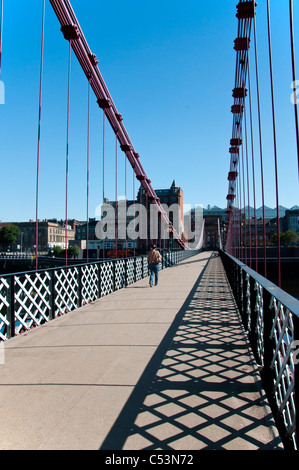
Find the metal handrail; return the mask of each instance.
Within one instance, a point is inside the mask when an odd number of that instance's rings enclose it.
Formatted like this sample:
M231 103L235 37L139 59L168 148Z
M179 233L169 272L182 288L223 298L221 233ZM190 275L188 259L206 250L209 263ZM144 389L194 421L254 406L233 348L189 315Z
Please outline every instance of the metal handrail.
M234 257L221 250L220 255L246 332L256 361L258 366L265 391L284 445L285 449L297 449L296 413L298 397L295 393L296 384L298 383L299 373L298 365L299 359L296 349L299 345L299 301Z
M111 259L75 264L70 266L58 267L9 274L0 276L0 341L4 341L78 308L131 284L148 276L148 269L147 256L142 255L128 258ZM162 253L161 270L172 266L198 253L200 250L176 251Z

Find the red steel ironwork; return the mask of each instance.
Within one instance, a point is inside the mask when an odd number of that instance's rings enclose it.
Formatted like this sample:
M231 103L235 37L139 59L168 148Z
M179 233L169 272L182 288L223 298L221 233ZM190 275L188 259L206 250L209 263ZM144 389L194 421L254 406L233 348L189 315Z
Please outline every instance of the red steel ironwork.
M40 157L40 147L41 125L42 99L43 72L44 45L45 18L45 0L43 0L42 26L41 51L40 77L39 98L38 128L37 151L37 159L36 182L36 271L38 268L38 256L39 236L38 238L39 230L38 214L39 206L39 179Z
M227 197L226 224L226 234L225 245L228 252L234 252L234 256L239 256L243 246L243 233L246 241L246 228L242 221L241 204L242 197L241 180L242 175L244 180L243 141L242 137L243 129L243 116L245 112L245 101L248 91L246 87L246 80L249 66L248 53L250 46L250 36L252 21L255 16L255 1L247 1L241 0L237 5L238 31L238 35L234 42L234 48L236 52L236 60L235 85L232 94L234 99L234 103L231 108L233 116L233 123L232 136L229 149L230 157L230 170L228 174L229 185ZM235 204L235 200L239 201L240 207L239 212ZM240 174L240 178L238 180L238 174ZM245 194L243 189L243 196ZM246 217L244 212L244 218Z
M170 227L174 237L181 248L187 249L187 247L173 226L160 202L142 165L141 160L132 143L123 123L123 117L118 111L101 74L98 65L98 61L95 55L91 52L69 0L49 0L61 25L61 30L66 40L71 41L71 46L97 98L98 105L102 109L114 132L120 145L121 150L125 153L135 173L136 177L140 182L150 203L156 204L157 207L165 224Z
M296 96L297 92L296 85L297 84L296 79L295 55L294 38L294 31L293 8L293 0L289 0L289 5L290 27L291 50L292 66L293 90L294 96L294 100L295 122L296 137L297 151L298 171L299 173L299 125L298 108Z

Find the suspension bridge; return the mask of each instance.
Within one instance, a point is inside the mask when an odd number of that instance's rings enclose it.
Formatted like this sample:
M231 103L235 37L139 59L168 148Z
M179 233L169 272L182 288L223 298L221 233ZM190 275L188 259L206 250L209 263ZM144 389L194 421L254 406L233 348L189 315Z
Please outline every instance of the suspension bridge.
M270 0L266 11L270 80L277 218L277 285L268 280L266 224L263 212L262 235L258 234L256 215L253 225L247 223L246 212L253 198L255 215L257 198L256 169L258 160L260 171L262 208L265 208L262 126L261 121L257 26L258 7L254 1L240 1L236 6L237 36L233 44L237 56L231 108L233 124L230 138L226 218L223 227L218 223L218 251L206 251L204 245L204 223L191 241L174 221L160 199L133 143L101 73L97 57L90 47L69 0L42 0L42 9L36 176L35 270L0 276L0 386L3 419L0 434L0 449L184 450L221 449L234 450L297 449L296 423L298 367L298 331L299 301L281 289L281 263L278 168L274 82L272 59ZM66 250L64 266L41 269L39 251L40 172L43 117L44 51L46 24L46 6L49 2L58 20L62 41L68 41L68 70L65 178L65 242L68 247L70 90L71 80L71 61L73 54L84 73L88 87L86 202L86 260L73 263ZM158 236L148 240L160 244L166 230L173 242L162 253L158 286L150 290L148 284L149 269L147 256L140 252L120 259L117 249L114 258L105 257L105 235L101 259L91 260L89 256L90 136L90 106L92 93L103 116L103 204L110 181L105 180L105 124L109 124L115 138L115 201L118 201L118 146L124 154L140 187L139 196L145 201L146 213L152 206L157 217ZM288 4L292 89L294 97L297 93L296 79L293 2ZM253 151L253 73L256 85L259 161ZM299 169L299 130L297 102L294 98L294 138ZM3 30L5 23L5 1L1 0L0 79L2 72ZM257 255L261 236L263 257Z

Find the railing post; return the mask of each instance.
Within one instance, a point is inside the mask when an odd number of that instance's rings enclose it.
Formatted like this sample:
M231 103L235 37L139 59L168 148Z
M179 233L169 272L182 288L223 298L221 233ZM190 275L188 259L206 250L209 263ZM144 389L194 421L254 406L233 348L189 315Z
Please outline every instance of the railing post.
M254 336L254 332L252 328L253 323L252 322L252 315L250 285L250 277L242 268L243 286L243 303L242 307L244 314L244 318L246 323L245 325L245 329L247 330L249 337L250 335Z
M128 283L128 258L125 258L125 283L124 287L127 287Z
M51 321L52 320L55 318L55 271L54 269L50 271L50 283L49 281L50 288L50 297L49 301L50 307L50 313L49 317Z
M116 260L114 259L112 260L113 266L112 272L113 274L113 292L115 292L116 288Z
M8 324L7 333L8 339L14 336L15 336L15 304L14 299L15 295L14 282L14 275L10 275L9 288L9 305L7 313L9 325Z
M82 271L83 267L81 266L79 266L78 269L78 307L79 309L82 305Z
M295 401L296 421L295 423L296 427L296 444L297 450L299 449L298 436L298 424L299 404L298 406L299 398L299 358L298 349L297 351L297 356L294 361L294 374L295 380L294 397ZM297 341L299 340L299 318L297 315L293 315L294 335L294 340ZM297 394L296 392L297 389Z
M249 337L252 349L257 363L261 365L259 361L258 350L258 337L259 333L258 329L258 325L257 325L260 312L260 305L258 301L258 286L253 279L249 278L250 286L250 294L251 324L251 328L249 333Z
M271 334L273 317L273 313L270 308L271 296L265 289L263 294L264 300L264 367L263 371L264 379L265 384L269 391L270 389L273 394L273 390L272 381L273 379L271 371L271 366L274 346L271 340Z
M274 389L274 372L272 369L271 365L273 357L273 352L275 349L275 344L271 337L271 333L275 314L274 309L271 309L271 294L264 289L264 365L261 376L262 376L264 389L278 429L283 430L284 428L284 423L281 414L278 410ZM289 445L285 435L281 435L284 447L284 450L288 450Z
M102 262L99 262L98 269L98 286L99 298L103 297L102 296L101 281Z
M137 282L137 260L135 255L134 260L134 282Z

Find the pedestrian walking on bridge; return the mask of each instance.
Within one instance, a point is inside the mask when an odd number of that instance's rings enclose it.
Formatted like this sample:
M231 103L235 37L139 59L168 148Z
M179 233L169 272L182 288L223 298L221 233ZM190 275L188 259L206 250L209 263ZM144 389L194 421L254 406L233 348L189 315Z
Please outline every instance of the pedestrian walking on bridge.
M158 250L157 251L156 245L152 245L148 254L148 263L150 274L150 278L149 283L151 288L153 285L154 277L155 275L155 286L159 285L158 284L159 263L163 260L162 259L161 255Z

